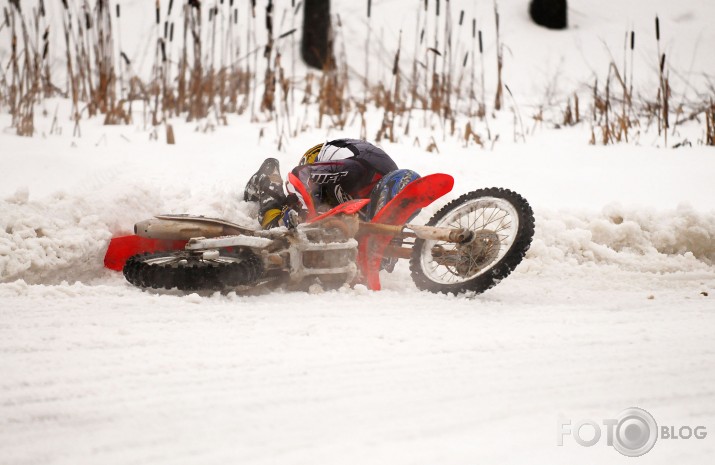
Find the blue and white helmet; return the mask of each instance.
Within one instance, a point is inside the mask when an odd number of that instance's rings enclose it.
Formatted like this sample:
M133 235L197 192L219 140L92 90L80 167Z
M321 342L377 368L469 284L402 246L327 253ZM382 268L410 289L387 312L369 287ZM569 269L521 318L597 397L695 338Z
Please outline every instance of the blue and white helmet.
M378 212L391 200L411 182L420 178L420 175L414 171L407 169L399 169L391 172L383 176L373 189L370 196L369 213L371 219Z

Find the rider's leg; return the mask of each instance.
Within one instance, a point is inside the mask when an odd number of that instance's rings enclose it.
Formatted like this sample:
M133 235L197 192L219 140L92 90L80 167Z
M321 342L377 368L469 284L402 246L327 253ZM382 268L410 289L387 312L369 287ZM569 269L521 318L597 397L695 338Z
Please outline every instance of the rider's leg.
M414 171L405 169L393 171L385 175L372 190L370 197L371 203L369 204L368 219L371 219L402 190L411 182L419 178L419 174ZM381 269L392 272L397 262L397 258L393 258L383 257L381 265ZM398 247L402 246L402 240L397 238L392 240L392 245ZM419 210L410 217L409 221L419 213Z
M269 158L264 161L259 169L249 180L244 191L244 201L255 201L259 202L259 220L263 229L267 229L277 226L281 216L282 208L285 203L285 195L283 189L283 181L280 174L279 161L274 158Z

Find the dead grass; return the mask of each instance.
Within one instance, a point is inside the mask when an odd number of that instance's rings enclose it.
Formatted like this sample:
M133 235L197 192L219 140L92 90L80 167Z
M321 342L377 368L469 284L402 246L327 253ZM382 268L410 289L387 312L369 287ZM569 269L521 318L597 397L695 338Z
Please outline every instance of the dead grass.
M465 146L493 147L500 135L491 133L490 120L498 110L513 113L514 140L525 141L527 137L519 107L502 77L505 60L498 4L494 2L496 64L486 65L483 32L464 10L452 12L450 1L419 1L412 63L404 64L405 46L401 33L384 81L370 82L368 75L380 61L366 61L360 96L351 91L349 62L340 15L335 16L330 37L338 49L325 68L297 77L295 52L302 9L301 2L259 2L178 0L147 2L155 17L156 34L150 47L153 58L150 77L139 76L127 54L122 51L122 18L120 5L104 0L62 1L62 31L51 31L42 0L33 11L24 11L19 0L9 0L0 19L9 38L9 59L0 72L0 105L8 109L17 135L33 136L36 105L46 98L58 96L70 99L74 136L80 136L83 118L101 116L105 124L142 124L155 136L163 125L168 144L178 142L169 120L180 117L197 123L199 129L209 131L216 125L228 124L230 114L250 114L250 121L275 124L279 150L286 140L313 126L342 129L359 120L361 137L396 142L405 137L419 145L414 126L440 128L443 136L460 139ZM625 32L622 66L612 59L604 82L594 79L589 95L575 91L559 103L545 102L532 117L535 128L547 122L547 113L554 113L553 126L590 125L593 145L632 142L643 125L656 124L665 146L679 124L705 116L705 144L715 145L715 126L711 94L706 102L686 102L674 108L669 66L660 44L660 21L656 18L656 43L658 51L658 89L634 89L633 70L635 31ZM382 111L382 121L376 134L368 134L366 116L370 107ZM375 52L371 19L372 2L368 2L365 22L368 56ZM53 74L50 57L63 56L66 80L61 84ZM486 73L495 73L497 85L489 105L485 85ZM471 42L460 42L461 30L471 26ZM265 28L266 44L256 43L258 28ZM438 152L436 139L425 140L427 150ZM247 27L238 28L238 15L247 15ZM312 115L308 108L317 109L317 121ZM64 41L52 41L53 34Z
M705 110L706 120L706 128L705 145L711 146L715 146L715 105L711 99L710 103L709 108Z

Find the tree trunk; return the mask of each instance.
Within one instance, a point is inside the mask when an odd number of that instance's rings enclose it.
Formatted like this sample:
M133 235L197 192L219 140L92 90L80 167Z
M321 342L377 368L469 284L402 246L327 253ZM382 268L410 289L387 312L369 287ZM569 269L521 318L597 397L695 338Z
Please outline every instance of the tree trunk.
M304 10L303 33L301 47L301 55L306 64L312 67L320 69L329 68L333 66L330 14L330 0L304 0Z
M529 8L530 16L536 24L552 29L565 29L567 26L567 0L532 0Z

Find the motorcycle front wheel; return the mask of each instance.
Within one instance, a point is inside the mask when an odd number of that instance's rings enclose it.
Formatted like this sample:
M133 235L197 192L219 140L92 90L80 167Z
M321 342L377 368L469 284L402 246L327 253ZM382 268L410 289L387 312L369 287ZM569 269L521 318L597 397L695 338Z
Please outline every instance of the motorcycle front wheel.
M417 239L413 248L410 264L412 278L419 289L436 292L457 294L467 292L481 293L491 288L511 273L522 260L530 246L534 233L534 222L533 211L525 199L513 191L499 188L488 188L467 193L447 204L434 215L426 225L430 226L465 229L468 233L468 240L462 243L454 243L445 241Z

